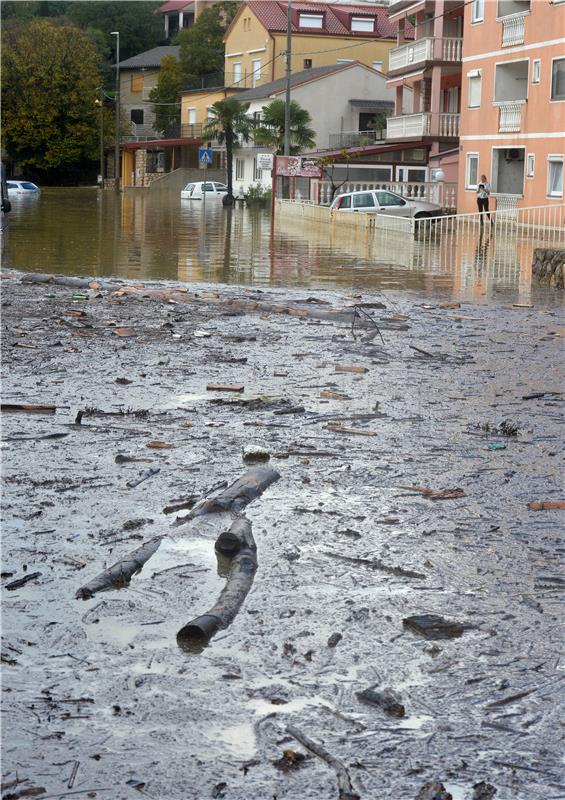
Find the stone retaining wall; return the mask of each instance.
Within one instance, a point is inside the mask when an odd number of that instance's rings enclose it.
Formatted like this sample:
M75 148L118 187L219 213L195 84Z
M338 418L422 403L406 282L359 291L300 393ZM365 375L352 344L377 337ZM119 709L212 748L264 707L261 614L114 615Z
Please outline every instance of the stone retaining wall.
M532 276L538 279L540 283L548 285L553 288L564 290L565 254L565 249L539 248L535 248L533 253L532 268Z

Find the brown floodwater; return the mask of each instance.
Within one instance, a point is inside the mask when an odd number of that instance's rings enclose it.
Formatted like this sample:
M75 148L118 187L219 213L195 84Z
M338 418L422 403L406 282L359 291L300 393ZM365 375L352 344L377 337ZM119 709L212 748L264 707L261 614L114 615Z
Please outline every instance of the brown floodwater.
M446 237L426 248L406 238L379 245L355 234L332 236L327 226L287 221L271 225L270 210L225 209L216 201L208 201L205 210L201 201L182 201L177 193L141 191L126 192L119 196L93 188L45 188L39 197L15 200L3 244L3 267L29 271L144 279L161 279L263 286L327 288L348 287L365 290L404 289L479 302L497 298L529 301L531 252L524 254L516 244L490 238L465 241L463 245Z

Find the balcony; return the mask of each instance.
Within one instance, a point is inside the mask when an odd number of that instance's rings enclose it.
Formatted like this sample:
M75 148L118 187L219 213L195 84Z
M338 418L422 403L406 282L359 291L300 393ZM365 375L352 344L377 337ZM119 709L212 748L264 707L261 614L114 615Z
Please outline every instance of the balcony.
M516 14L508 16L502 18L503 27L502 40L502 46L505 47L522 44L524 43L525 31L525 23L527 12L526 13Z
M525 104L525 100L500 103L499 106L499 132L519 132L521 125L521 118L522 108Z
M329 148L357 147L369 145L385 140L387 133L386 129L376 129L378 130L355 131L346 131L338 133L329 133Z
M434 114L427 112L423 113L405 115L387 118L387 140L398 140L430 137L457 138L459 134L460 113L446 113Z
M427 62L435 61L453 63L461 62L462 52L462 37L437 39L433 37L426 37L400 46L391 50L389 54L389 72L421 66Z

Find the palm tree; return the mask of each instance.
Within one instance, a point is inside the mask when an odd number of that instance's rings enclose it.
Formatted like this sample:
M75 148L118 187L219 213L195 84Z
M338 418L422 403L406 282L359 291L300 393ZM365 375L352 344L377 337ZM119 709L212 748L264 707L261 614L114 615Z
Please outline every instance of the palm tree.
M285 127L285 112L286 104L284 100L276 99L262 109L262 117L254 133L255 143L275 148L277 156L284 153ZM308 111L304 109L295 101L290 102L290 155L296 155L305 149L314 146L316 132L310 127L311 117Z
M232 166L233 162L233 151L238 145L240 135L244 141L249 141L252 122L250 118L246 115L250 104L240 102L234 97L230 97L216 102L211 107L209 120L203 132L204 138L217 139L220 144L225 143L227 166L227 181L228 191L223 200L223 204L232 206L234 202Z

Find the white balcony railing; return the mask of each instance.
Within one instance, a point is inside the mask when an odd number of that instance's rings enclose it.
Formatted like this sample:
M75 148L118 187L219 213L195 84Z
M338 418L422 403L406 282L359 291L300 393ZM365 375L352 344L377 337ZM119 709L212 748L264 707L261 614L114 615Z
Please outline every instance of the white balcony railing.
M427 113L419 113L387 118L387 139L400 139L425 136L429 135L431 115Z
M335 195L355 191L362 191L374 189L389 190L406 198L441 204L442 208L456 209L457 183L431 182L371 181L352 180L344 182L335 193L329 181L312 179L310 186L311 187L310 200L320 205L330 205Z
M521 119L522 107L526 101L508 101L499 105L499 132L516 132L520 130L521 124Z
M516 45L524 43L525 29L525 20L528 12L506 16L502 18L503 27L502 40L502 45L503 47Z
M439 116L439 136L455 138L459 136L460 118L460 113L441 113Z
M460 62L462 55L462 38L450 38L436 39L432 37L426 37L400 46L391 50L389 54L389 71L408 68L422 64L428 61L437 61Z
M431 136L437 136L455 138L459 136L460 113L443 113L436 115L428 113L411 114L387 118L387 139L401 139Z

